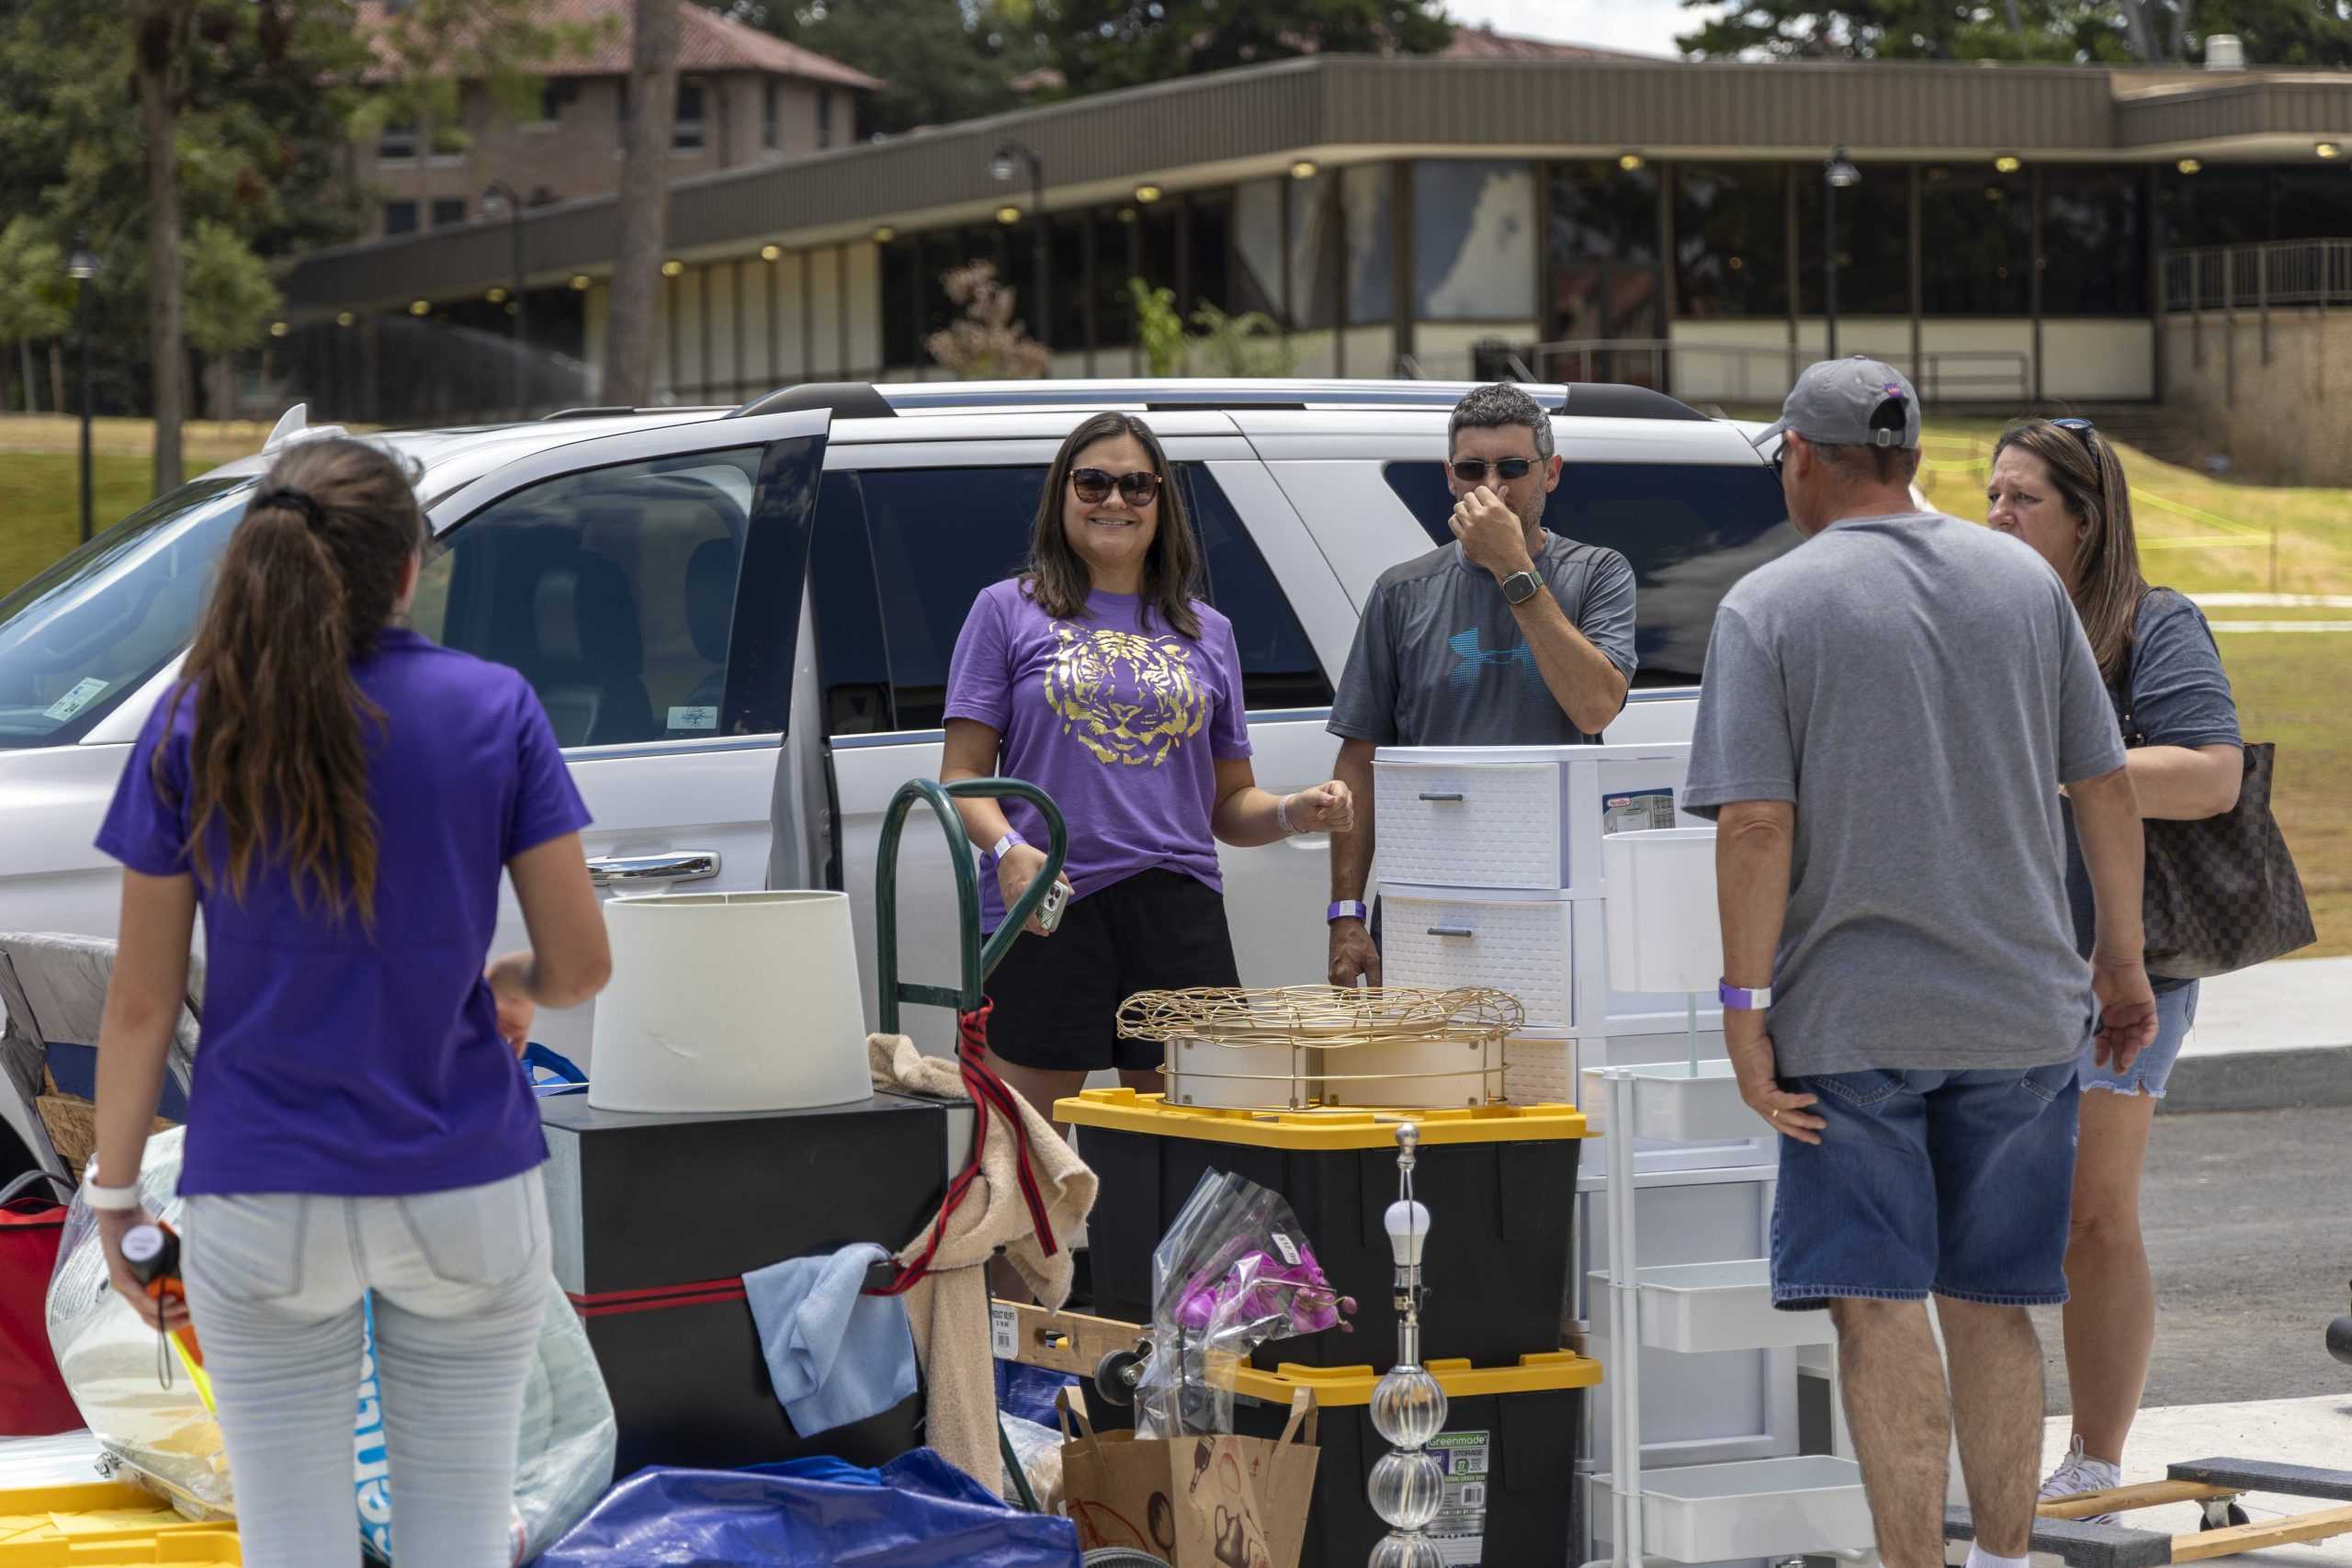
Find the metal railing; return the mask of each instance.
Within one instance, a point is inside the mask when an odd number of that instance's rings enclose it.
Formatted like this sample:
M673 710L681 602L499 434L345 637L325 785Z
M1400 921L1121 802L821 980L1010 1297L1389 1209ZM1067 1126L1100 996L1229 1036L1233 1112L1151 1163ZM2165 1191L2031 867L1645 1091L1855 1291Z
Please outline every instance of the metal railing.
M2162 260L2163 309L2170 311L2352 305L2352 239L2323 239L2167 252Z
M1711 344L1700 341L1644 339L1586 339L1515 347L1506 360L1512 375L1531 381L1629 380L1673 390L1680 397L1702 395L1725 403L1771 402L1782 399L1799 371L1820 355L1814 345ZM1887 361L1910 377L1925 402L1950 400L2026 402L2031 395L2031 356L2019 350L1973 349L1923 352L1915 360L1907 353L1886 355Z

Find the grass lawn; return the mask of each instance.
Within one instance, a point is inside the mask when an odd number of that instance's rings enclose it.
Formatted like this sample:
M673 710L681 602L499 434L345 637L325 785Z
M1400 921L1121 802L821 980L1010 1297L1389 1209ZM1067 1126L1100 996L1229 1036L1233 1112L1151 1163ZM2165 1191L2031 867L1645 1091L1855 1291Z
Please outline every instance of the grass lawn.
M2213 622L2246 739L2278 745L2273 807L2301 876L2320 941L2301 956L2352 955L2352 633L2230 633L2223 616L2288 618L2287 612L2252 611L2218 612Z
M79 536L79 458L73 454L53 452L0 452L0 592L10 591L75 547ZM93 453L94 525L101 532L152 497L149 457Z

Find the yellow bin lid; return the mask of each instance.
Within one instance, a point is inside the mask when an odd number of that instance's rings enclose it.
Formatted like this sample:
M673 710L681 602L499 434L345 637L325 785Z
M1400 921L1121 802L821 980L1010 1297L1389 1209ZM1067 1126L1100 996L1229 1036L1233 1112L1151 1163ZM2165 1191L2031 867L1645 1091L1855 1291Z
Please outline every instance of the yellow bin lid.
M1466 1359L1433 1359L1425 1365L1450 1399L1566 1390L1595 1386L1602 1381L1600 1362L1566 1350L1524 1355L1517 1367L1476 1368ZM1344 1407L1367 1405L1382 1375L1370 1366L1311 1367L1284 1363L1272 1373L1243 1366L1233 1373L1234 1393L1287 1406L1295 1389L1311 1388L1320 1407Z
M1408 1121L1418 1125L1421 1145L1583 1139L1591 1135L1582 1112L1566 1104L1507 1105L1418 1111L1351 1110L1323 1111L1255 1111L1169 1105L1162 1095L1112 1089L1090 1090L1055 1103L1054 1120L1078 1125L1225 1144L1306 1151L1394 1149L1396 1125Z
M61 1486L0 1490L0 1568L101 1568L119 1564L178 1564L185 1568L240 1568L243 1553L232 1524L185 1519L158 1496L125 1483L93 1483Z

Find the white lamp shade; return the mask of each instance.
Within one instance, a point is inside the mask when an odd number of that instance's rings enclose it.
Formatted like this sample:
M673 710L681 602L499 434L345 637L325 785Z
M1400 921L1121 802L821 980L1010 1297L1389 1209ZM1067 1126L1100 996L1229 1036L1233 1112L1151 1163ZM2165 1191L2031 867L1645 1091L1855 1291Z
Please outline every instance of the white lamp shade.
M831 892L681 893L616 899L605 906L614 961L613 979L595 1005L588 1099L593 1107L618 1111L686 1113L794 1110L865 1100L872 1093L860 984L847 895Z
M1614 990L1635 993L1713 992L1723 971L1714 863L1716 830L1708 826L1615 833L1603 838L1609 983Z

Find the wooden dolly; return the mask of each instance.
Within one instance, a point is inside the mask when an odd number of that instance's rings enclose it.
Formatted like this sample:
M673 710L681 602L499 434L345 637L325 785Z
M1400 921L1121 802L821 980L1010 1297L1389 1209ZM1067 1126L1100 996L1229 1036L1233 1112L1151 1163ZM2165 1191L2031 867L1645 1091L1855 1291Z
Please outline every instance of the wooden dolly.
M2292 1543L2317 1541L2352 1532L2351 1472L2235 1460L2210 1459L2171 1465L2164 1481L2133 1484L2041 1504L2031 1542L2034 1551L2060 1556L2071 1568L2149 1568L2222 1558ZM2205 1517L2198 1532L2176 1536L2158 1531L2081 1522L2091 1516L2152 1507L2179 1502L2199 1503ZM2329 1500L2339 1506L2254 1524L2236 1500L2251 1491ZM1965 1544L1974 1535L1965 1508L1951 1508L1947 1513L1946 1540Z

